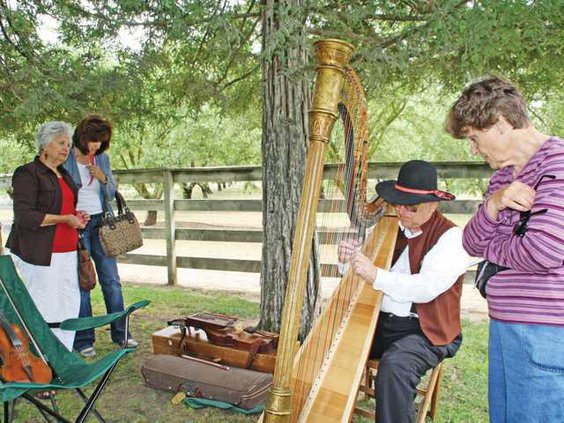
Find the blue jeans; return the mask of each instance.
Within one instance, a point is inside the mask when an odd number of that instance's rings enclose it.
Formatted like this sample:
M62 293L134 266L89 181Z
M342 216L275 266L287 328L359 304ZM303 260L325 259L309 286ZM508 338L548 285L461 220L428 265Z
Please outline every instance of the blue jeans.
M108 257L104 254L100 240L98 228L103 216L102 214L91 215L91 219L82 233L86 246L90 253L95 265L99 283L101 287L106 307L107 313L119 312L124 310L124 305L122 292L116 259L112 257ZM75 350L79 351L85 348L93 346L95 339L95 334L94 329L90 329L77 332L73 346ZM115 342L122 343L124 338L125 330L125 320L122 319L111 324L111 339ZM81 300L79 317L91 317L92 315L90 292L81 290Z
M564 327L547 325L506 323L491 319L489 338L489 387L488 391L490 423L549 423L564 422Z

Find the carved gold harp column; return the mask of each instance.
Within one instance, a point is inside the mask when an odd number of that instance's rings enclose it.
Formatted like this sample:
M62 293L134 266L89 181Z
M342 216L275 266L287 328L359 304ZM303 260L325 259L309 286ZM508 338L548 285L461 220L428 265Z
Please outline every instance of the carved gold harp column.
M319 196L322 180L327 146L333 126L338 116L338 105L345 77L344 67L350 59L355 48L348 43L338 40L325 40L314 43L318 65L316 69L316 82L312 109L309 113L309 145L303 186L299 209L292 255L281 325L277 359L272 388L265 409L265 421L269 423L274 422L289 422L292 413L290 383L297 338L300 325L300 316L304 297L306 278L309 262Z

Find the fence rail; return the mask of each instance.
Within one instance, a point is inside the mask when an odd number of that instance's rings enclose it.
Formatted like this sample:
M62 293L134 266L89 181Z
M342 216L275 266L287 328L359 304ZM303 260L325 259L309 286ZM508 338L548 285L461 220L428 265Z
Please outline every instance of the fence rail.
M262 169L258 166L237 166L229 167L194 168L172 169L168 168L146 169L116 170L114 174L119 185L146 183L161 183L164 188L164 200L126 200L131 210L155 210L164 212L164 227L142 227L144 239L164 239L166 243L166 255L154 255L134 253L127 254L117 259L121 263L167 267L168 284L173 285L177 283L177 268L185 268L258 273L261 269L260 260L176 256L176 241L191 241L237 243L235 242L262 243L262 231L257 229L176 228L175 213L179 211L204 212L208 211L243 212L261 212L263 202L259 199L187 199L174 199L174 185L181 183L194 183L250 182L262 180ZM450 179L473 178L488 178L492 172L484 163L470 162L436 162L439 178ZM368 179L394 179L402 163L369 163ZM443 203L441 207L445 213L460 214L474 213L479 201L470 200L458 200L451 202ZM336 200L320 200L318 212L329 212L336 209ZM328 180L334 177L338 165L325 165L324 179ZM322 231L320 235L320 243L326 243L338 233L333 231ZM0 189L6 189L10 184L11 175L0 175ZM324 264L321 269L324 275L335 274L335 266Z

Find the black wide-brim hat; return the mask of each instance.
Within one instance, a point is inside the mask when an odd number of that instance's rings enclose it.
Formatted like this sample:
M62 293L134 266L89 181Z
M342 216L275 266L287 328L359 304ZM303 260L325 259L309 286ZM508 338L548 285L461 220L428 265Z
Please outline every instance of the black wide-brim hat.
M449 201L456 199L453 194L443 191L437 189L437 170L433 165L425 161L419 160L413 160L407 162L400 168L397 181L393 180L382 181L376 185L376 191L378 195L389 203L403 205L413 205L426 202Z

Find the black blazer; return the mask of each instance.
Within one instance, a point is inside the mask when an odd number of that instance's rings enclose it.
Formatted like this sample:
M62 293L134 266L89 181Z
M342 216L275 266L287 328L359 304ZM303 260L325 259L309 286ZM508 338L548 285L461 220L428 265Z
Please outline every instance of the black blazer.
M62 202L62 195L56 174L46 166L36 157L32 162L17 168L12 177L14 222L9 236L6 245L12 252L26 262L31 264L49 266L51 262L52 249L56 225L40 226L46 214L60 214ZM76 207L78 189L67 171L61 165L57 168L63 178L74 194L74 203Z

